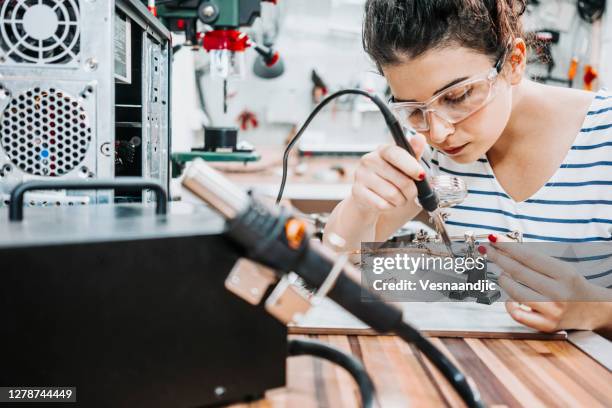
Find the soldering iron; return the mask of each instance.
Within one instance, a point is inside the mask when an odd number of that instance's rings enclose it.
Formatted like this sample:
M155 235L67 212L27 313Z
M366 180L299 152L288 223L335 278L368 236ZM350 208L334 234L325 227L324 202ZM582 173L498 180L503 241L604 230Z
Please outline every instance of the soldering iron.
M282 179L277 198L275 203L279 204L282 198L287 176L288 161L289 153L310 123L319 112L326 105L332 100L343 95L350 94L362 95L370 99L378 108L382 114L394 140L397 145L407 151L416 159L416 154L406 139L404 132L401 125L398 120L386 104L377 96L368 92L358 89L347 89L335 92L324 99L318 104L308 117L300 129L286 147L283 158L283 170ZM439 199L431 185L426 178L422 180L414 180L418 193L418 200L421 206L429 213L436 230L440 236L446 247L450 256L454 256L451 241L445 226L444 219L439 207Z

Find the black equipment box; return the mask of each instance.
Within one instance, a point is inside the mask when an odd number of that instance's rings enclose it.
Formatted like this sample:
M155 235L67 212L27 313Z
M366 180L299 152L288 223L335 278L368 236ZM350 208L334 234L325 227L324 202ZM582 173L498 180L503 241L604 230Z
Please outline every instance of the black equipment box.
M0 211L0 386L33 387L76 386L77 403L66 403L70 407L196 407L260 397L266 389L284 386L287 337L287 328L265 312L262 307L254 307L225 290L224 281L239 256L239 251L222 234L224 221L205 207L173 204L166 215L155 215L153 209L137 205L104 205L79 207L25 208L25 220L9 222L7 212ZM52 403L53 408L64 404Z

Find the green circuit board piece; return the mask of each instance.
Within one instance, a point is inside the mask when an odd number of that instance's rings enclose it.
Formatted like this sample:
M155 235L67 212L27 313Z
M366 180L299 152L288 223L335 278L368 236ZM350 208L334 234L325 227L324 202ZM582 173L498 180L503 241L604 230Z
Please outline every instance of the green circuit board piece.
M218 152L196 151L191 151L189 152L178 152L172 154L172 161L173 177L178 177L187 162L200 158L206 161L213 162L250 162L259 161L261 158L260 154L256 152Z
M258 161L261 157L259 153L255 152L218 152L196 151L192 151L190 152L178 152L172 154L172 160L181 163L185 163L197 158L201 158L206 161L215 162L245 162Z

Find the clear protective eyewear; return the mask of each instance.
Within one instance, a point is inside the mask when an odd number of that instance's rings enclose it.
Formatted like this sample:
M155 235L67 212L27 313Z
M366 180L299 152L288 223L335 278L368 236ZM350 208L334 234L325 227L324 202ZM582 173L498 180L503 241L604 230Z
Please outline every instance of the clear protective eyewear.
M495 82L503 66L508 51L506 50L491 69L486 73L462 81L434 95L427 102L395 102L392 96L389 106L403 126L419 132L430 131L430 115L435 114L453 125L465 119L479 110L492 100L495 94Z

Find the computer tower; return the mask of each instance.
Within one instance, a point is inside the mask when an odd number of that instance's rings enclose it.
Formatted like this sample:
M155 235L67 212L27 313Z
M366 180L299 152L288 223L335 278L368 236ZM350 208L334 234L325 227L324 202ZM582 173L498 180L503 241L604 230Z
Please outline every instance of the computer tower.
M170 33L138 0L97 1L79 0L0 0L0 192L4 205L15 185L31 179L110 179L123 176L152 178L167 186L169 181L169 99L171 54ZM25 202L31 205L55 205L111 202L115 197L111 191L69 192L32 193ZM130 197L137 202L142 196Z

